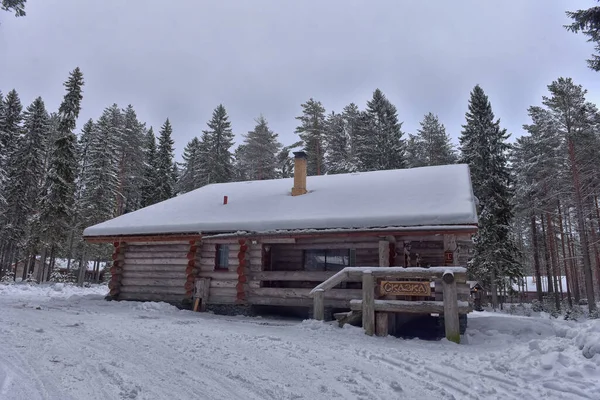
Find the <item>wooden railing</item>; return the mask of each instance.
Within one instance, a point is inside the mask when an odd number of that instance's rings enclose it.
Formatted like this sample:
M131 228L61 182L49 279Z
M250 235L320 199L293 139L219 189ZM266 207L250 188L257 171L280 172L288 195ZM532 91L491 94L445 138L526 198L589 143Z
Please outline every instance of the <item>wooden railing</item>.
M388 335L388 313L439 313L444 315L446 339L459 343L460 339L459 313L470 313L470 304L466 301L458 301L457 283L466 283L466 269L462 267L442 267L420 268L386 267L346 267L314 288L310 293L313 297L313 314L315 319L324 320L325 292L345 281L362 279L362 299L354 299L350 301L350 308L354 311L362 311L362 324L366 334L371 335L375 333L377 319L377 332L381 335ZM403 279L420 280L422 287L430 287L431 281L441 279L443 287L443 301L410 301L390 299L375 299L377 279ZM387 282L391 284L405 284L409 282ZM416 288L420 281L416 281Z

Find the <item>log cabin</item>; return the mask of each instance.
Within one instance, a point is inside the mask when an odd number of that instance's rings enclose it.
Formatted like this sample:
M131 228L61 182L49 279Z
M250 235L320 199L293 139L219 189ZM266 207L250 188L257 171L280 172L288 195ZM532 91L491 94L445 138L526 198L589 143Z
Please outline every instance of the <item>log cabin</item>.
M476 201L472 189L469 167L463 164L306 177L306 153L295 152L294 178L212 184L162 202L87 228L84 232L85 241L96 243L114 243L109 300L159 301L221 313L250 313L263 306L311 310L313 300L310 291L344 268L356 266L421 268L466 265L472 246L472 236L477 230ZM350 309L350 300L360 298L361 281L349 279L326 292L324 300L328 312ZM462 273L458 292L459 300L469 298L466 274ZM434 299L441 297L441 286L432 281L433 292L410 300Z

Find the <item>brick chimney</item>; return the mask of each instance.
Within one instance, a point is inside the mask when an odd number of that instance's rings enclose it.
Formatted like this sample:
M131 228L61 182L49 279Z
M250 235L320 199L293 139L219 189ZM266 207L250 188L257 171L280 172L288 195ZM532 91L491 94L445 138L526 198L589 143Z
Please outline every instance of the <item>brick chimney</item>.
M293 153L295 157L294 162L294 186L292 189L292 196L302 195L307 193L306 185L307 171L307 154L303 151Z

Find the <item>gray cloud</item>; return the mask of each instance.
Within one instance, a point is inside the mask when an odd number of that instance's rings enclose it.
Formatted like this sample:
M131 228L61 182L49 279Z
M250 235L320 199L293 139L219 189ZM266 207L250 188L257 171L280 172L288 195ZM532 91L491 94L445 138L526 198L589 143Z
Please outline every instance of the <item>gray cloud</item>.
M301 103L312 97L322 101L328 111L339 111L351 101L363 107L377 86L397 105L405 131L415 132L423 115L430 111L438 114L454 139L460 133L470 89L479 82L491 99L495 113L514 136L520 136L522 123L527 123L526 107L539 103L548 83L560 76L570 76L590 90L590 100L600 100L599 75L586 68L585 60L593 50L584 37L572 34L561 28L568 21L563 11L595 5L591 0L552 2L545 0L513 1L400 1L312 0L296 1L266 0L209 2L193 0L166 1L162 0L27 0L27 18L14 18L8 13L0 13L0 91L16 88L26 104L41 94L50 109L57 109L63 94L62 83L74 66L81 66L86 82L80 126L87 118L97 118L103 108L115 102L122 106L132 103L141 119L157 129L167 116L172 120L178 153L193 136L200 135L215 106L222 102L226 106L238 138L252 128L256 117L262 112L286 145L297 140L293 133Z

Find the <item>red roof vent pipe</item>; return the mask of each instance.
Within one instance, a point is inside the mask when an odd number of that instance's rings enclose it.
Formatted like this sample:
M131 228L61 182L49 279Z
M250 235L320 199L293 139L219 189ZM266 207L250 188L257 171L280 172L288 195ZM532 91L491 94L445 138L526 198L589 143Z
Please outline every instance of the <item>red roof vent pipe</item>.
M227 205L228 203L228 196L224 196L223 199L223 205Z

